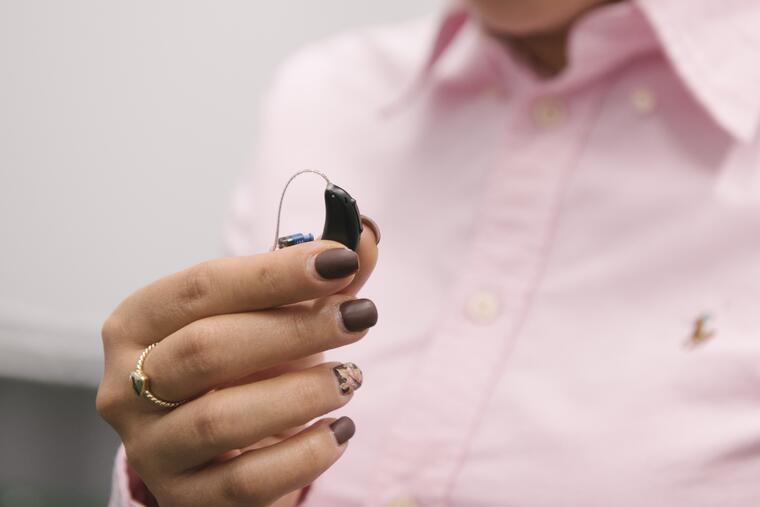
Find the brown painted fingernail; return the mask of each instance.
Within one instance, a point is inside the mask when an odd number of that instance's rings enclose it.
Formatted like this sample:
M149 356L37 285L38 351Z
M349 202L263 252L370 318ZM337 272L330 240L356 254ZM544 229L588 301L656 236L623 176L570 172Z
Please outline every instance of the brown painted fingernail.
M355 424L349 417L343 416L333 422L329 425L333 433L338 445L341 445L351 438L355 432Z
M380 229L376 222L367 216L365 215L361 215L361 219L362 223L370 228L375 236L375 240L376 244L379 244L381 238L381 234Z
M358 271L359 265L358 255L351 250L344 248L337 248L324 251L317 255L315 259L315 268L317 272L322 278L329 279L336 279L343 278Z
M333 372L337 379L341 393L347 395L360 388L363 382L363 374L360 368L355 363L347 362L333 368Z
M375 325L378 318L377 310L375 304L370 299L356 299L342 303L339 308L343 324L346 329L351 332L363 331Z

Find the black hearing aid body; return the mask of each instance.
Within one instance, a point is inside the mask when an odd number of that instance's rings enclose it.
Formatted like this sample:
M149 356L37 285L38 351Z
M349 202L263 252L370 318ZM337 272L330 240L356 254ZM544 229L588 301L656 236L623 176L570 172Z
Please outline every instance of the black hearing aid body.
M304 173L315 173L322 177L327 184L324 194L325 206L325 219L323 232L321 238L338 242L355 251L357 250L363 227L356 200L345 190L329 181L326 175L320 172L312 170L305 170L294 174L286 184L280 199L277 220L277 224L273 249L283 248L314 240L314 235L307 233L298 233L279 237L280 219L285 192L294 178Z
M325 202L325 220L322 239L332 240L341 243L350 249L356 251L363 228L356 200L342 188L329 182L324 194Z

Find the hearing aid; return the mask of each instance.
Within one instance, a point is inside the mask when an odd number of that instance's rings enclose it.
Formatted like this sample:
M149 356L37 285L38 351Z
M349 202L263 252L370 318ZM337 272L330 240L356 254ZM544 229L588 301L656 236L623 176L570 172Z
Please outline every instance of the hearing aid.
M303 170L293 175L286 183L280 198L278 210L274 244L272 250L283 248L315 240L313 234L307 233L299 233L283 236L279 236L282 208L285 194L291 182L297 177L307 172L321 176L326 182L326 187L324 192L325 212L324 226L321 238L338 242L356 252L363 229L360 213L355 199L344 189L332 183L324 173L314 170Z

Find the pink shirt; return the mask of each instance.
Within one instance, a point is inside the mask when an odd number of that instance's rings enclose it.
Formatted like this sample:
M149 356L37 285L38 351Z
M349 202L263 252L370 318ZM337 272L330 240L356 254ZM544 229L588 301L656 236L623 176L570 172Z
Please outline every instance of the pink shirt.
M358 431L342 459L313 485L305 506L677 506L760 506L760 2L753 0L642 0L598 8L579 22L572 33L569 68L555 79L541 81L478 30L477 23L457 8L438 23L431 20L343 35L300 51L277 74L263 119L260 163L250 183L240 187L229 232L231 250L239 254L263 251L271 244L278 194L289 175L303 168L320 168L357 198L360 209L381 224L380 265L362 294L378 303L380 323L361 343L333 352L332 357L357 362L367 375L364 387L341 413L355 419ZM321 230L321 184L305 175L285 200L284 232ZM131 505L122 456L118 457L113 505ZM686 345L694 334L705 339L697 346Z

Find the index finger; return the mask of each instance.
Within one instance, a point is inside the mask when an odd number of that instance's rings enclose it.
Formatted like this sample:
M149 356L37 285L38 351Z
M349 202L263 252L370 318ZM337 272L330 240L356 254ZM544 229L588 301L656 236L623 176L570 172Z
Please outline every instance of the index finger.
M192 322L209 316L265 309L322 297L338 292L350 284L359 268L359 256L339 243L328 241L316 241L252 256L223 258L205 262L163 278L135 292L119 306L108 320L105 327L114 326L117 336L129 338L129 342L143 346L156 342Z

